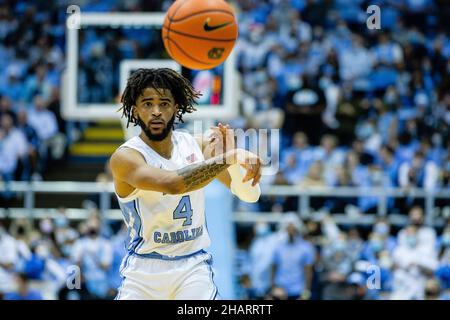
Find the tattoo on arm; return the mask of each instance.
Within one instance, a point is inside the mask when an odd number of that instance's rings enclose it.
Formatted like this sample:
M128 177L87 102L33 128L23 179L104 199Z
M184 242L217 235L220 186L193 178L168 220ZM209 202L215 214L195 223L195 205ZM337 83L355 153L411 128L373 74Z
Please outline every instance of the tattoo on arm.
M195 190L200 188L206 185L225 169L231 165L226 163L225 158L221 155L207 160L203 162L190 165L180 169L176 171L178 175L182 177L184 184L186 188L186 192Z

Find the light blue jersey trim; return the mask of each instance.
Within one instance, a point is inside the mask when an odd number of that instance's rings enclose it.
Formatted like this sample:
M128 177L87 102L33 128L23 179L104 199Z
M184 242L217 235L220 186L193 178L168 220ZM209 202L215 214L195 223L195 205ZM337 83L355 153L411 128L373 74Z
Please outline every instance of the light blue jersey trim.
M128 238L130 238L131 230L134 229L137 235L128 243L128 250L133 252L137 250L144 242L142 235L142 231L143 227L142 220L138 209L139 205L136 199L132 201L127 203L119 203L122 212L129 228L129 234ZM130 213L134 220L133 224L134 225L130 226Z
M218 288L214 281L214 272L212 268L212 257L210 253L208 259L204 261L207 266L210 273L210 279L213 286L213 292L209 300L216 300L218 293Z
M140 240L140 244L139 242L134 250L134 251L138 251L141 248L145 241L144 240L143 235L144 231L143 233L144 228L143 223L143 218L141 218L141 213L139 201L139 198L138 198L134 201L136 201L136 208L137 212L140 222L140 235L141 239Z
M119 300L120 298L121 292L123 288L126 277L123 275L126 269L127 269L129 265L130 257L133 255L129 253L128 253L124 260L123 266L120 271L121 279L122 277L120 288L119 286L118 291L116 297L115 296L114 300Z
M149 253L145 254L141 254L134 252L132 254L138 257L143 258L157 259L164 260L172 261L184 259L195 256L196 255L202 253L206 253L206 251L202 249L200 250L195 252L187 255L177 256L169 256L160 254L156 252Z

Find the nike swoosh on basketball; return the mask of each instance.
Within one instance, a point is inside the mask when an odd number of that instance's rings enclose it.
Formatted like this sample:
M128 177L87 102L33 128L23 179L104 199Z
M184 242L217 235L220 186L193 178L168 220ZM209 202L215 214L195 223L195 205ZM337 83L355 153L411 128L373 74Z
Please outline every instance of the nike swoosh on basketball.
M210 20L209 18L205 21L204 26L204 30L208 32L211 31L219 29L231 24L232 24L232 22L228 22L213 26L209 25Z

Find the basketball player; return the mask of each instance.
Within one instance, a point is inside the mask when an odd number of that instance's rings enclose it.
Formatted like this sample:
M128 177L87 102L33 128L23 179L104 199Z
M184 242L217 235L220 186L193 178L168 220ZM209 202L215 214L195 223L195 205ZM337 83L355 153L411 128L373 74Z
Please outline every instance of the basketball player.
M243 149L235 149L228 127L220 125L208 139L197 139L187 133L172 129L176 119L183 122L182 115L195 111L194 104L200 95L184 77L170 69L139 69L130 76L121 100L123 113L130 123L141 126L141 133L120 146L111 157L111 166L116 193L130 236L127 255L123 260L120 270L123 280L115 299L217 299L218 293L213 278L211 255L204 250L211 244L205 221L203 188L213 180L218 179L243 201L256 202L260 196L259 181L261 177L260 160L257 156ZM246 172L245 177L241 170L241 166ZM214 150L223 150L220 154Z

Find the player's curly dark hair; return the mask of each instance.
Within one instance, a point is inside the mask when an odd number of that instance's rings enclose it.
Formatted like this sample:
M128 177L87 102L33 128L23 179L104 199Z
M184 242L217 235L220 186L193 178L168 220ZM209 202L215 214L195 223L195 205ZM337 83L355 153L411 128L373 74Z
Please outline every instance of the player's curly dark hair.
M170 90L174 98L175 102L179 107L176 116L179 121L183 122L182 116L186 113L191 113L196 110L193 105L197 103L196 99L200 97L201 93L195 90L189 80L184 77L180 74L173 70L168 68L141 68L134 71L128 79L126 87L122 95L121 100L122 106L118 111L122 110L122 117L127 117L127 128L130 122L138 126L138 119L133 115L132 108L135 104L138 97L146 88L153 88L156 90L166 89Z

